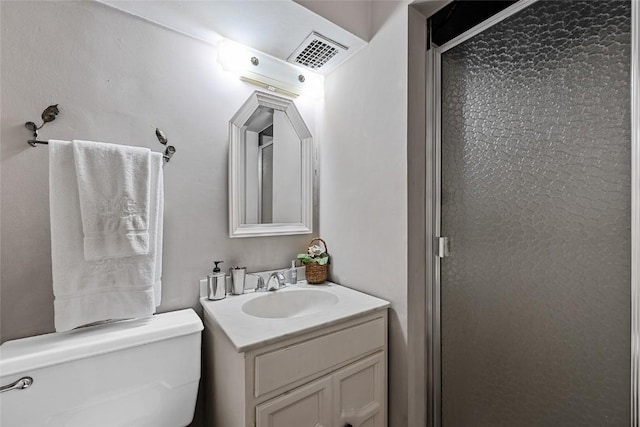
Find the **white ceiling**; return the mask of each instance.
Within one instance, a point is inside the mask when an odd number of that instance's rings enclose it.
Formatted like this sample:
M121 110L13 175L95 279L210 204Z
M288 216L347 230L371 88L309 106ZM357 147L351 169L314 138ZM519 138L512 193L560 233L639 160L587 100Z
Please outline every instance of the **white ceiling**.
M366 45L365 41L348 31L292 0L194 0L172 1L144 0L96 0L107 5L211 43L216 43L222 38L227 38L286 61L290 55L311 32L315 31L349 48L344 56L331 61L318 73L327 74Z

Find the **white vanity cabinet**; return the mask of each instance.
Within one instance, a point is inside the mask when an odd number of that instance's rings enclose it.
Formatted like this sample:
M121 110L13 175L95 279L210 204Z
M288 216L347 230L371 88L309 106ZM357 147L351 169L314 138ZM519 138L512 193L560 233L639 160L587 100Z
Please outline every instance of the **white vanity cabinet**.
M387 427L387 308L383 307L359 316L313 329L304 333L279 337L254 348L239 351L213 317L205 311L205 334L204 338L205 356L206 411L208 427L343 427ZM293 317L289 322L297 322Z

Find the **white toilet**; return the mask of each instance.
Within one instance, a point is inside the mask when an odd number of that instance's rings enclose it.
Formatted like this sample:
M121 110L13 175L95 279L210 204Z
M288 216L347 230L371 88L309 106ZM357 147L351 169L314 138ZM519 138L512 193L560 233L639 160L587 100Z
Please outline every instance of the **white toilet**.
M152 317L104 324L61 333L55 333L9 341L0 346L0 386L4 388L18 382L17 387L0 392L0 427L38 427L53 426L76 427L185 427L193 418L200 376L201 337L202 323L193 310L189 309L156 315ZM34 381L26 388L16 388L30 380L18 381L27 377Z

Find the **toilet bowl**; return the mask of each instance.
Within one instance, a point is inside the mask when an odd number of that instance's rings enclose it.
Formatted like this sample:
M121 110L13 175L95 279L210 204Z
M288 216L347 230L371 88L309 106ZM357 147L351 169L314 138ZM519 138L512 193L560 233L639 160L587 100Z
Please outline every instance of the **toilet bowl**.
M14 387L0 392L0 426L5 427L41 427L48 426L83 427L166 427L183 427L192 422L200 377L201 333L204 325L192 309L154 315L150 318L121 321L64 332L31 337L5 342L0 347L0 386L4 388L15 383Z

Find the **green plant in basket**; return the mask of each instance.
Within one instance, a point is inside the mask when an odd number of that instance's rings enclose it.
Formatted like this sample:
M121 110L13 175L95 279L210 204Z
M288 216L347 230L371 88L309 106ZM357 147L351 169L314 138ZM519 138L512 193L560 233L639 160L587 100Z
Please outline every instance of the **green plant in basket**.
M320 265L325 265L329 263L330 259L329 255L323 247L317 244L313 244L309 246L307 253L302 253L297 255L297 259L303 264L309 264L314 263Z

